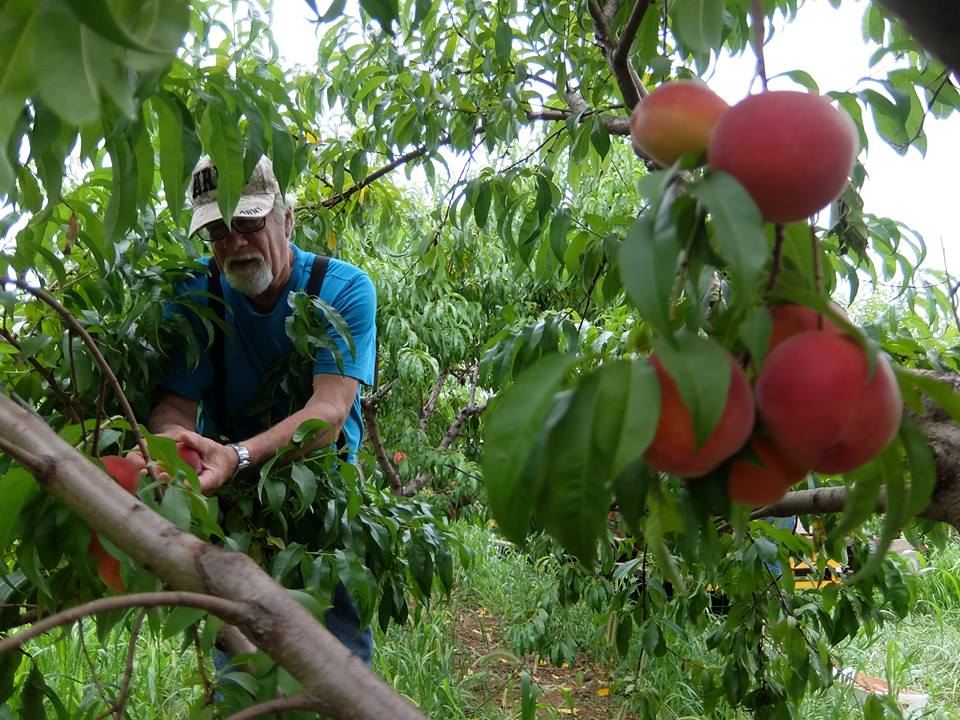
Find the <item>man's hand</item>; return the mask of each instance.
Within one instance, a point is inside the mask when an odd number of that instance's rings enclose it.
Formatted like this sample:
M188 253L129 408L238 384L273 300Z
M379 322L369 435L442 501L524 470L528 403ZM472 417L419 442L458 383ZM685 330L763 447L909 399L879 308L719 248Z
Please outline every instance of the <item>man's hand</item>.
M199 457L202 467L198 472L201 490L206 495L211 495L221 486L233 477L239 463L239 459L234 449L198 434L194 432L184 431L175 438L178 444L195 451Z
M160 434L175 440L182 459L194 468L197 473L201 490L206 495L211 495L235 474L239 461L236 451L229 447L191 431L183 430L177 432ZM141 472L145 471L146 463L139 451L133 450L126 456Z

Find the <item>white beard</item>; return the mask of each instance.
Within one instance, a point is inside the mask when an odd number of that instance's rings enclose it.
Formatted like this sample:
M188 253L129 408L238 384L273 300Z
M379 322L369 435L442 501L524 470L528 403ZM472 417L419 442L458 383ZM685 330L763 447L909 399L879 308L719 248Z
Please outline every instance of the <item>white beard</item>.
M256 297L265 291L273 281L273 272L261 254L255 252L231 258L225 262L224 274L232 287L248 297ZM236 261L256 259L257 263L251 267L244 266L234 267Z

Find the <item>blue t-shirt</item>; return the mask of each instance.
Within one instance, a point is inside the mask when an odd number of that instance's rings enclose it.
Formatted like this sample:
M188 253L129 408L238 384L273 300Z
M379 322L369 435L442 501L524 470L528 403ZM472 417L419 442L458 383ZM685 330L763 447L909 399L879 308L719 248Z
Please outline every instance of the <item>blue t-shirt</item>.
M312 392L311 378L304 377L300 394L293 392L290 368L296 361L292 343L285 330L286 321L293 311L286 299L290 292L305 292L315 256L291 244L293 264L287 290L273 310L263 313L254 308L247 297L232 288L225 276L221 275L226 322L229 328L225 336L225 379L227 414L232 426L227 432L230 441L240 441L256 434L302 408ZM352 355L348 345L331 324L327 329L341 351L344 375L357 379L363 385L372 385L376 352L376 291L366 272L345 262L330 258L319 297L339 313L349 328L356 352ZM160 385L180 395L200 402L199 433L218 440L225 430L218 426L212 410L216 406L211 350L204 351L195 367L188 367L184 351L172 351L172 362ZM355 454L362 438L363 427L359 389L344 427L348 449ZM207 305L208 276L196 275L175 287L179 297L201 305ZM314 357L312 374L342 374L334 355L329 349L319 347ZM197 317L182 305L174 304L169 307L170 319L191 322L196 330L202 327ZM198 335L202 343L206 335L201 329Z

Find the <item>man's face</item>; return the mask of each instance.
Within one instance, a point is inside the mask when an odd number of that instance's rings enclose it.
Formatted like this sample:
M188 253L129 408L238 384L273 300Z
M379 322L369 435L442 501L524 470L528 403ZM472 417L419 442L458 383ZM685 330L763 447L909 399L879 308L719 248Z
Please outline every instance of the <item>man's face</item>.
M211 223L207 228L214 256L231 286L248 297L254 298L264 293L273 285L287 280L290 252L288 242L292 221L288 211L284 213L275 208L264 218L262 228L259 220L235 217L232 230L228 231L222 220Z

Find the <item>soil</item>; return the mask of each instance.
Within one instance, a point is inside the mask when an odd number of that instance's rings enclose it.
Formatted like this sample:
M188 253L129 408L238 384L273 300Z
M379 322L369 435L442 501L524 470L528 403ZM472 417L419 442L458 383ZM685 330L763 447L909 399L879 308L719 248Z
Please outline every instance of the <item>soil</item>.
M536 718L557 718L570 717L590 720L637 720L633 714L621 714L620 702L611 697L611 677L599 666L587 663L573 667L566 666L556 667L531 655L519 658L514 655L509 644L504 642L499 631L499 618L479 608L459 608L453 630L457 645L456 655L460 676L471 679L466 685L473 695L476 716L496 714L497 709L506 717L520 709L521 673L525 668L542 691L537 700Z

